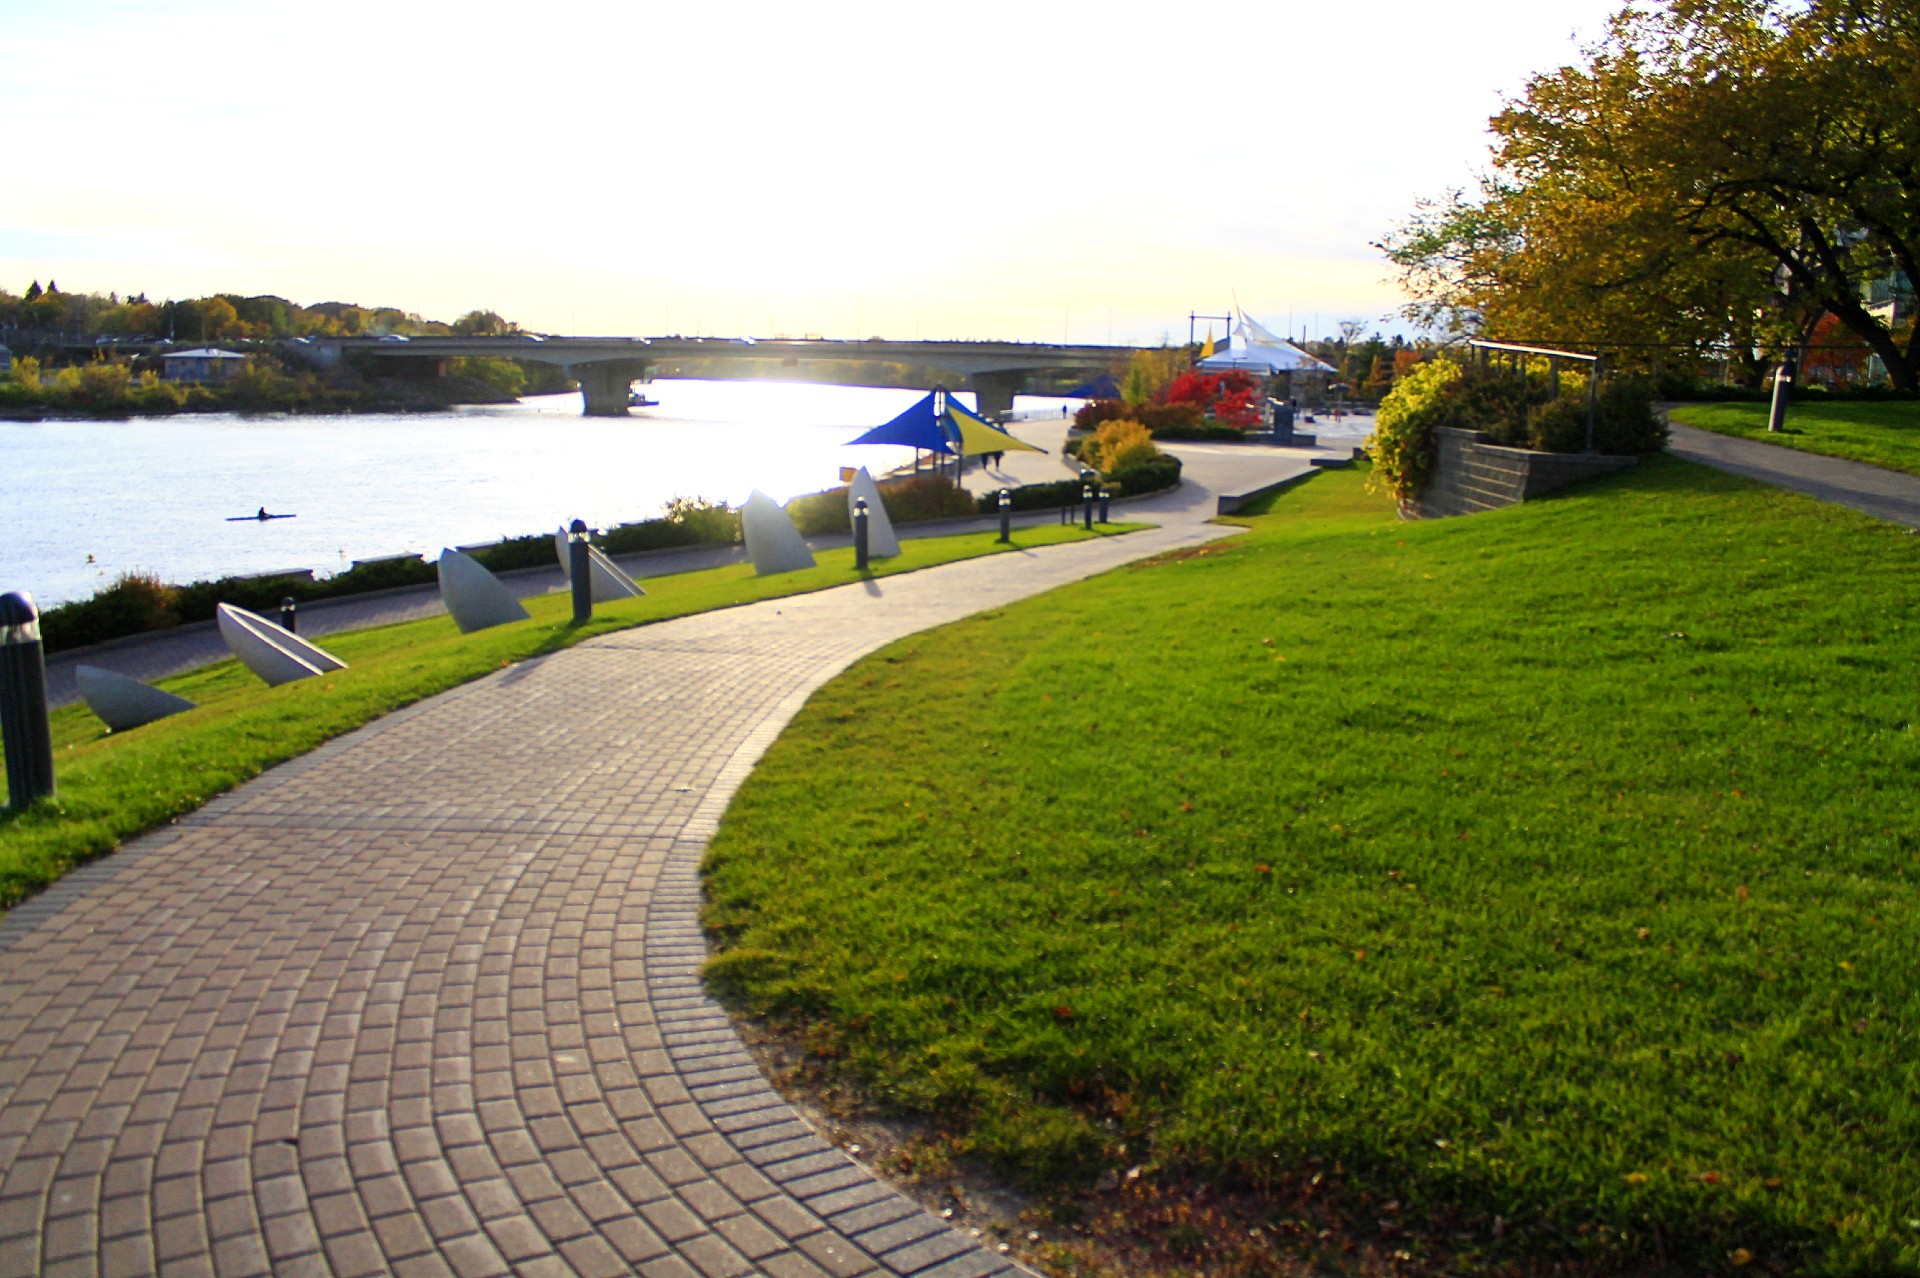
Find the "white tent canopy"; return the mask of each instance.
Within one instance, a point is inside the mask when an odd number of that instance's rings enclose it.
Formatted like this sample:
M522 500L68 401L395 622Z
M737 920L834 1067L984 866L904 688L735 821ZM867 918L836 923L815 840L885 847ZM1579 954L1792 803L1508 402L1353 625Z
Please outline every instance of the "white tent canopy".
M1279 373L1335 373L1334 368L1263 327L1241 311L1228 348L1198 361L1198 367L1209 372L1237 370L1268 376Z

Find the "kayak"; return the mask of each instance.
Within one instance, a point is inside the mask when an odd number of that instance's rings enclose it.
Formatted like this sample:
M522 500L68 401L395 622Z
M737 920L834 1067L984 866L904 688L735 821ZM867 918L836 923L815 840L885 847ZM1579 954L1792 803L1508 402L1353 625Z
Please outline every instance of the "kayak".
M255 514L246 516L232 517L226 517L225 522L263 522L273 520L290 519L298 516L294 514Z

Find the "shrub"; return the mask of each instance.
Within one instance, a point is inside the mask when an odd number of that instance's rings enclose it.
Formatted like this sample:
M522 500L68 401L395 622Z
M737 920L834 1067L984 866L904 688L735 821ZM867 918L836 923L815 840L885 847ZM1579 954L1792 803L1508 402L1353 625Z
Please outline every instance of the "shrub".
M1083 431L1093 431L1106 422L1135 416L1135 407L1120 399L1103 399L1086 401L1076 412L1074 417L1075 429Z
M739 516L722 503L714 503L698 498L675 498L668 505L666 514L656 519L619 525L605 531L597 540L603 551L610 555L631 554L701 544L730 544L739 540Z
M731 543L741 540L739 513L722 503L716 503L700 497L675 497L667 503L663 517L666 521L692 530L699 542Z
M173 627L181 621L178 590L150 575L129 572L90 598L49 608L42 616L42 638L49 652L97 643L114 637Z
M518 363L508 359L484 357L464 357L448 361L447 375L481 384L499 394L509 397L518 397L524 393L528 380L526 374Z
M1077 480L1062 480L1047 483L1023 485L1009 490L1010 509L1017 511L1054 508L1075 503L1080 500L1081 483ZM979 496L977 506L979 514L998 514L998 491Z
M1137 421L1122 419L1105 423L1098 430L1093 439L1084 443L1078 454L1089 464L1104 475L1137 465L1160 455L1146 427Z
M535 567L557 567L558 557L552 532L504 538L490 547L471 552L473 559L495 573Z
M1104 481L1109 490L1116 496L1134 496L1171 488L1179 483L1182 468L1179 458L1158 453L1153 457L1120 469L1106 476Z
M882 499L893 522L902 523L970 516L976 513L975 498L965 489L939 475L921 474L880 485Z
M1400 501L1410 500L1422 490L1430 473L1437 448L1437 429L1458 423L1458 388L1463 376L1460 366L1448 360L1433 360L1419 365L1399 380L1381 404L1366 448L1373 463L1367 482L1371 489L1388 493Z
M124 410L131 380L131 369L124 363L104 361L61 371L60 380L74 407L97 413L111 413Z
M1642 454L1660 451L1666 444L1667 428L1654 411L1652 389L1638 382L1614 379L1603 383L1594 407L1594 446L1597 452L1612 454ZM1583 385L1531 410L1528 419L1529 445L1539 450L1568 453L1584 451L1588 416L1586 391Z
M1155 440L1178 441L1244 441L1247 434L1246 428L1222 423L1212 418L1202 418L1192 427L1150 427Z
M851 528L846 487L839 487L822 492L796 497L788 503L785 509L799 531L806 536L851 532Z

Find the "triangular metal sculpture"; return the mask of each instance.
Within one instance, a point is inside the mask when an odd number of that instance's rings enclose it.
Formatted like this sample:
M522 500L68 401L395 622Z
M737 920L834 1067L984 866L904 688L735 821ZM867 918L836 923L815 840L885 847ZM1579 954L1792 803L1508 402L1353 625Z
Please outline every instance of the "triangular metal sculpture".
M741 523L747 551L754 565L756 575L769 575L815 567L814 557L787 513L768 496L755 489L741 509Z
M76 682L81 696L90 709L114 731L126 731L196 707L195 703L127 676L82 663L75 667Z
M645 591L596 546L589 545L588 550L592 601L597 603L608 602L645 595ZM571 585L571 560L566 530L562 528L555 533L556 554L564 579Z
M231 652L253 673L272 687L344 668L347 663L259 615L222 602L216 609L216 621L219 633Z
M528 619L529 614L519 601L496 576L467 554L444 547L437 564L439 587L443 603L463 634L495 626Z
M869 520L868 529L869 555L876 558L897 557L900 553L900 546L889 516L876 484L867 468L863 466L857 471L848 485L847 494L850 522L853 514L854 503L858 498L866 501Z

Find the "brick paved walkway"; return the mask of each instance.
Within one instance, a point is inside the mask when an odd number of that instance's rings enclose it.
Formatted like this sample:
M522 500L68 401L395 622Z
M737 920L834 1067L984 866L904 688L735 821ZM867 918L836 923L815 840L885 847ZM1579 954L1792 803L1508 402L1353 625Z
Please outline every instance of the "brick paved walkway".
M386 718L265 776L66 880L0 925L0 1274L108 1274L921 1274L957 1278L1011 1271L1011 1265L885 1186L818 1136L772 1091L699 981L698 861L730 794L807 695L861 654L902 635L1225 530L1184 521L1122 539L1015 554L628 631L511 669Z

